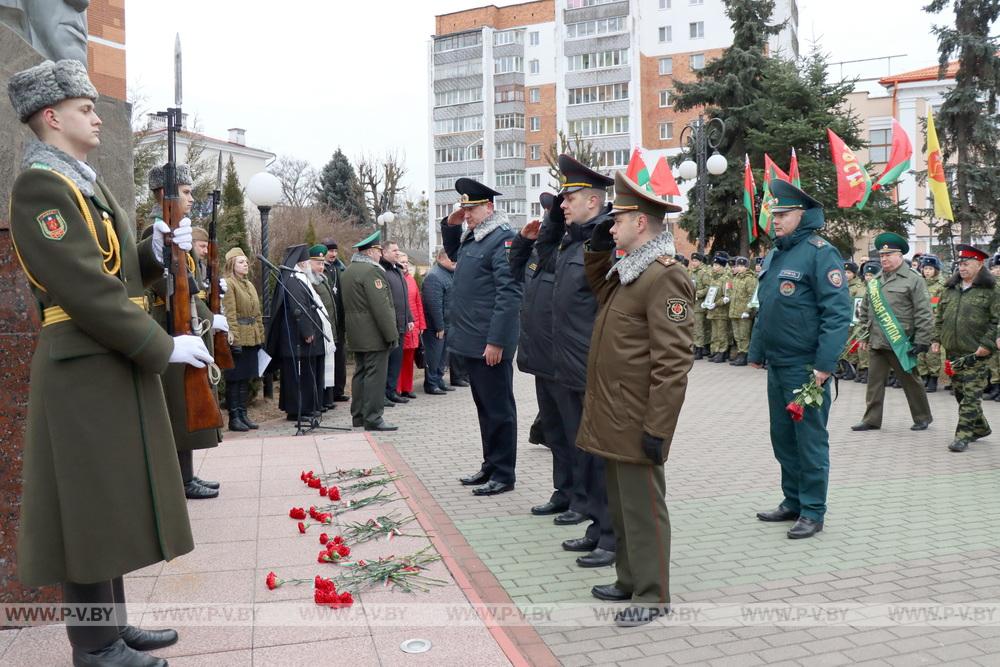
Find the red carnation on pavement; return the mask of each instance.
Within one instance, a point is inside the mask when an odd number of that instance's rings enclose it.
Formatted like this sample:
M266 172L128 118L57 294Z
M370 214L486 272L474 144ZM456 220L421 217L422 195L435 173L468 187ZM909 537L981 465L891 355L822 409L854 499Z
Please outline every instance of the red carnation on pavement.
M336 546L337 553L342 557L348 557L351 552L350 548L346 545L340 544Z
M281 585L281 584L277 582L277 578L276 573L272 571L267 574L265 581L266 585L269 590L273 590Z
M306 532L306 524L300 521L297 525L300 533L303 534Z
M320 488L322 485L322 480L313 477L308 480L307 483L310 488Z
M337 501L341 500L341 495L338 487L335 486L328 489L328 495L329 499L333 501Z
M328 491L327 487L323 486L319 486L319 492L321 496L327 496Z
M314 585L317 590L334 591L335 589L335 585L331 578L326 578L316 575L314 581Z
M803 420L805 407L801 404L793 401L786 406L786 408L792 420L796 422L800 422Z
M302 508L293 508L288 512L291 519L301 520L306 518L306 511Z
M320 543L325 545L329 541L329 537L327 533L321 533L319 537L319 541Z
M353 604L353 597L351 593L346 591L339 593L338 600L339 604L346 606Z
M345 542L342 536L338 535L332 539L332 541L337 544L341 544Z

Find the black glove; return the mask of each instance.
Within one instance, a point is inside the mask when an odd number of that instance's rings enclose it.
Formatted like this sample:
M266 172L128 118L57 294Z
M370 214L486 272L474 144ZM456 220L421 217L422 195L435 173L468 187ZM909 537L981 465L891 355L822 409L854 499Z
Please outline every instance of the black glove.
M911 347L913 353L918 355L929 351L929 346L926 344L916 344Z
M652 436L644 432L642 438L642 449L644 453L654 464L660 465L664 464L663 439Z
M564 194L558 194L554 199L551 207L548 213L549 218L555 225L564 226L566 221L565 214L561 206L564 200ZM560 238L563 232L560 229Z
M230 347L232 355L237 355L242 354L243 351L241 346L239 345L233 345Z
M595 226L589 242L589 247L591 251L599 252L612 250L615 244L610 232L610 230L614 223L614 216L608 216Z

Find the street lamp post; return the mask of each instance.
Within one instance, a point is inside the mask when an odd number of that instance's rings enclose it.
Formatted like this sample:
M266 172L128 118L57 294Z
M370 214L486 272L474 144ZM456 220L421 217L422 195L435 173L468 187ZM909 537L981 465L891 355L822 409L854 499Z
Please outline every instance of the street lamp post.
M708 175L720 175L726 171L727 159L716 151L720 144L725 130L725 124L721 119L715 118L705 121L702 113L698 118L685 126L680 135L680 142L683 146L685 139L690 143L694 152L695 162L688 158L678 167L681 178L688 180L696 179L696 193L699 219L698 236L698 252L705 253L705 211L707 183ZM714 152L708 157L709 148Z
M392 224L395 218L395 214L390 210L386 210L377 217L377 222L381 229L381 243L385 243L388 239L388 226Z

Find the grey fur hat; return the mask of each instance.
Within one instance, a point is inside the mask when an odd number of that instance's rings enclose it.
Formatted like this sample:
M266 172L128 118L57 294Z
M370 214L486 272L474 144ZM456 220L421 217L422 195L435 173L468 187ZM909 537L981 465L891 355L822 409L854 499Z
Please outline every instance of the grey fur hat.
M81 98L98 99L98 92L91 82L84 64L76 60L66 59L55 62L48 60L13 75L8 84L8 93L11 103L21 122L25 122L37 111L54 105L66 99Z
M150 190L156 190L165 187L165 177L164 166L155 166L149 171L148 178L148 185ZM193 185L193 180L190 168L187 164L176 164L176 181L178 186L183 185Z

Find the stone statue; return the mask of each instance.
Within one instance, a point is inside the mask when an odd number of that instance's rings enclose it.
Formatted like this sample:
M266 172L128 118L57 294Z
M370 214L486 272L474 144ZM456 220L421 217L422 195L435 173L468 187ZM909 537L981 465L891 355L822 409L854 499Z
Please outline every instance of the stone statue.
M73 59L87 64L87 44L88 36L86 13L90 0L0 0L0 22L10 27L36 50L45 57L52 60Z

